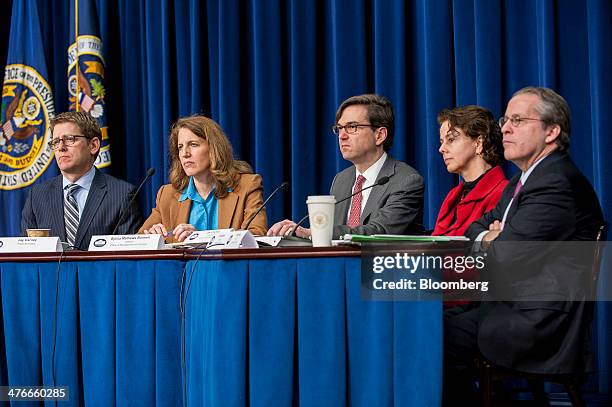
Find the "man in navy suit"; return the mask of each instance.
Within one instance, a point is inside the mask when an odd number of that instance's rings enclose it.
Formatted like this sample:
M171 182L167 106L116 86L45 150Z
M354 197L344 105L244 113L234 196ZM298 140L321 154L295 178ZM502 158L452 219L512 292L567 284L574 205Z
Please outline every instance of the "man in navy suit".
M460 387L461 375L455 370L458 365L468 365L478 353L498 366L534 373L565 374L584 371L589 361L585 354L588 328L592 312L592 304L584 301L587 295L580 285L571 282L588 281L590 274L589 256L584 254L576 260L567 252L555 252L555 256L544 256L546 251L558 245L552 242L594 240L604 220L597 196L590 183L574 164L568 154L570 142L570 111L566 101L558 94L547 88L527 87L516 92L508 104L505 115L499 120L502 128L505 158L513 162L521 171L508 183L497 206L470 226L465 234L482 245L490 260L499 264L499 276L511 279L512 301L485 302L468 310L452 309L445 312L445 399L450 405ZM530 244L510 243L524 241Z
M50 144L54 151L56 162L61 172L59 176L32 187L22 211L21 225L23 234L29 229L50 229L50 236L59 236L61 241L77 249L87 250L92 235L110 234L120 220L122 211L126 212L116 230L118 234L134 234L142 222L141 212L135 200L128 209L124 206L129 202L135 186L98 171L94 164L99 153L102 140L102 133L95 119L85 112L65 112L51 120L52 137Z

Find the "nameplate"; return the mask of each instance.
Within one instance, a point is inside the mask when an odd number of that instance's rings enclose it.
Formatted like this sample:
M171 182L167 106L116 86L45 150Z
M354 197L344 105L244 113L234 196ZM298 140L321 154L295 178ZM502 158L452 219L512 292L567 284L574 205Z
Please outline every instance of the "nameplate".
M164 248L164 243L162 235L158 234L136 234L132 235L100 235L92 236L88 251L118 251L141 250L158 250Z
M183 243L185 245L194 248L210 249L214 250L236 248L257 248L259 247L254 237L248 230L220 229L217 230L197 231L192 233Z
M235 232L232 230L217 230L212 239L208 244L207 249L213 248L218 249L225 248L228 243Z
M228 249L235 248L258 248L259 246L257 242L251 232L247 230L240 230L238 231L234 231L226 242L224 248Z
M9 237L1 238L0 236L0 253L21 253L44 252L62 252L62 246L59 237Z
M282 238L281 236L258 236L260 237L255 237L255 239L259 245L264 246L270 246L274 247L278 246Z
M183 244L193 246L200 246L203 248L210 244L219 236L219 240L214 243L220 243L222 239L224 239L232 233L233 229L229 228L229 229L206 230L204 231L196 231L192 233L184 240Z

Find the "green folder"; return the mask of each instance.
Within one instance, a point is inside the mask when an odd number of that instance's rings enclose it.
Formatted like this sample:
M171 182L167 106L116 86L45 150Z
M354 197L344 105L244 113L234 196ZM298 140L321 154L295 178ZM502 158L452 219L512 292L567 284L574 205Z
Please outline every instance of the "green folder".
M434 236L412 235L369 235L347 234L343 236L345 241L358 242L403 242L407 241L418 242L439 242L462 241L470 241L466 236Z

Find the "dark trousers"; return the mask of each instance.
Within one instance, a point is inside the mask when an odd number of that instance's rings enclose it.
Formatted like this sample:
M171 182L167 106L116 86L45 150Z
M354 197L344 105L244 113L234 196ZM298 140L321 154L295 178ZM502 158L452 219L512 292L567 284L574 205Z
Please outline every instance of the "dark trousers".
M470 304L454 307L444 311L444 361L443 384L443 406L463 406L477 403L478 395L475 385L476 372L474 368L474 360L478 356L477 333L483 310L479 303L470 303Z

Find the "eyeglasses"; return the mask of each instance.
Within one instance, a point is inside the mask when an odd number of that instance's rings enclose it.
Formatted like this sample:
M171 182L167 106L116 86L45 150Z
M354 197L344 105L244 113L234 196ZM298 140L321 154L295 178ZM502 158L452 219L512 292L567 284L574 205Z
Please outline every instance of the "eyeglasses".
M524 121L540 121L545 122L545 120L534 118L525 118L518 116L514 115L511 117L504 116L499 118L498 123L500 127L503 127L509 120L513 127L517 127L521 126Z
M63 142L65 146L71 146L75 144L77 138L85 138L87 139L88 137L81 135L65 135L61 138L55 138L48 142L48 144L52 150L56 150L60 148L60 143Z
M332 132L336 135L340 133L340 131L344 129L347 134L353 134L357 132L360 127L368 127L375 128L378 126L374 126L370 124L348 123L345 125L336 125L332 126Z

